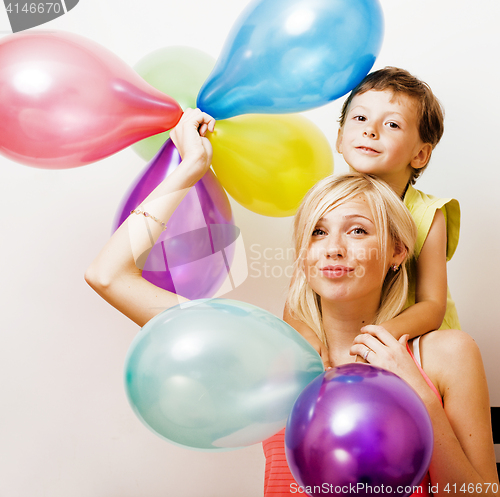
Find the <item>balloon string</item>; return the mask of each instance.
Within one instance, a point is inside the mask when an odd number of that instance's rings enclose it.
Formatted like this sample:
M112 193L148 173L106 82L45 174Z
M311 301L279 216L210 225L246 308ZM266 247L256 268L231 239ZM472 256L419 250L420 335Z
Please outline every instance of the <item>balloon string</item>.
M226 256L225 251L224 249L221 249L221 253L223 257L224 261L227 271L228 276L232 289L235 289L236 287L230 270L230 266Z
M164 261L164 262L166 270L168 270L169 266L168 265L167 256L165 246L163 241L162 240L161 245L162 250ZM172 278L172 283L174 283L173 280ZM174 286L175 288L175 283Z

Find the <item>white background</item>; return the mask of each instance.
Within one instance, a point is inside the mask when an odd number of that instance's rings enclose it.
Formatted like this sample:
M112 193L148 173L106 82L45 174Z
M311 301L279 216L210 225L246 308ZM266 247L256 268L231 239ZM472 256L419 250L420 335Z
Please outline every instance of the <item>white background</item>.
M118 202L145 163L130 148L98 163L71 170L51 171L26 167L0 157L0 258L2 262L0 296L0 497L158 497L169 496L246 497L262 495L264 462L261 446L220 454L203 453L176 447L156 437L138 421L126 401L122 377L124 356L138 328L97 296L83 281L84 271L106 241ZM492 405L500 406L500 373L498 368L500 303L499 299L500 261L498 257L500 199L496 193L500 179L498 69L500 3L490 0L381 0L387 22L383 48L374 68L392 65L404 67L429 83L446 108L446 132L417 188L433 195L459 198L462 209L462 228L458 251L449 265L449 281L464 330L474 337L482 351L489 382ZM100 43L132 65L157 48L187 44L217 57L233 22L248 2L244 0L82 0L67 14L44 27L78 33ZM235 222L241 228L248 256L255 256L249 247L256 243L273 255L289 245L290 219L264 218L233 203ZM286 278L257 278L252 270L246 282L226 297L246 300L280 316L287 284ZM308 113L334 144L340 101ZM278 275L288 263L275 258L267 262ZM0 32L11 31L2 6L0 17ZM337 173L347 169L340 156L335 156Z

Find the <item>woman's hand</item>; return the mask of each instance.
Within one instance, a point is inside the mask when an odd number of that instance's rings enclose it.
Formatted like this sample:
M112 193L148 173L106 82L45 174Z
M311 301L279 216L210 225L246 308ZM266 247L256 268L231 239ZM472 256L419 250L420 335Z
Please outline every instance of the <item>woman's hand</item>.
M421 395L430 393L430 390L411 357L408 353L406 346L409 335L404 335L397 341L383 326L369 325L361 328L362 333L356 337L350 350L351 355L358 355L370 364L377 366L392 372L408 382Z
M170 135L173 142L180 154L183 161L184 167L188 166L190 175L197 181L205 174L210 166L213 152L211 144L206 137L206 132L213 132L215 125L215 119L198 109L186 109L177 126L171 130Z
M498 482L491 433L489 406L489 397L484 370L479 350L473 339L463 332L455 330L443 330L426 334L420 345L425 357L429 376L439 388L443 401L443 406L429 387L406 349L407 335L397 340L382 326L369 325L362 328L361 334L356 337L350 350L354 354L365 357L368 363L389 370L408 382L423 400L431 419L434 435L434 448L429 470L431 482L440 489L452 487L451 495L459 495L459 488L473 489L469 494L494 495L498 487L490 485Z

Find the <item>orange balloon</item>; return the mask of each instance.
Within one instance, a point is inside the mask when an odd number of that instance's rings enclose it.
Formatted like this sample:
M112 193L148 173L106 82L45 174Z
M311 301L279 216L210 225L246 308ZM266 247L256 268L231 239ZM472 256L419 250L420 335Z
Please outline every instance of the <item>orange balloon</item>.
M294 215L301 201L308 190L321 179L333 173L333 153L328 141L320 129L308 119L299 115L290 114L286 115L244 115L217 122L213 133L207 134L214 151L212 166L221 184L236 201L253 212L271 217L282 217Z

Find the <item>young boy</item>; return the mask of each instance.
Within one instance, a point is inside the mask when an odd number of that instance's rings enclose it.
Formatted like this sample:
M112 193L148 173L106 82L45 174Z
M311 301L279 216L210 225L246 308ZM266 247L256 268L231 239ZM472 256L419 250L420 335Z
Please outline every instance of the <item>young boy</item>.
M395 318L382 324L396 339L408 333L410 339L436 329L460 329L457 312L447 287L446 262L451 259L459 242L460 210L458 202L453 199L439 199L416 190L412 186L427 166L433 149L442 137L444 116L439 102L427 85L406 71L398 68L388 67L370 74L352 91L342 107L336 148L351 168L359 172L373 175L387 182L402 199L417 223L418 233L414 259L410 269L409 292L405 309ZM285 308L284 319L302 334L320 353L326 366L330 365L326 346L307 325L297 320Z

